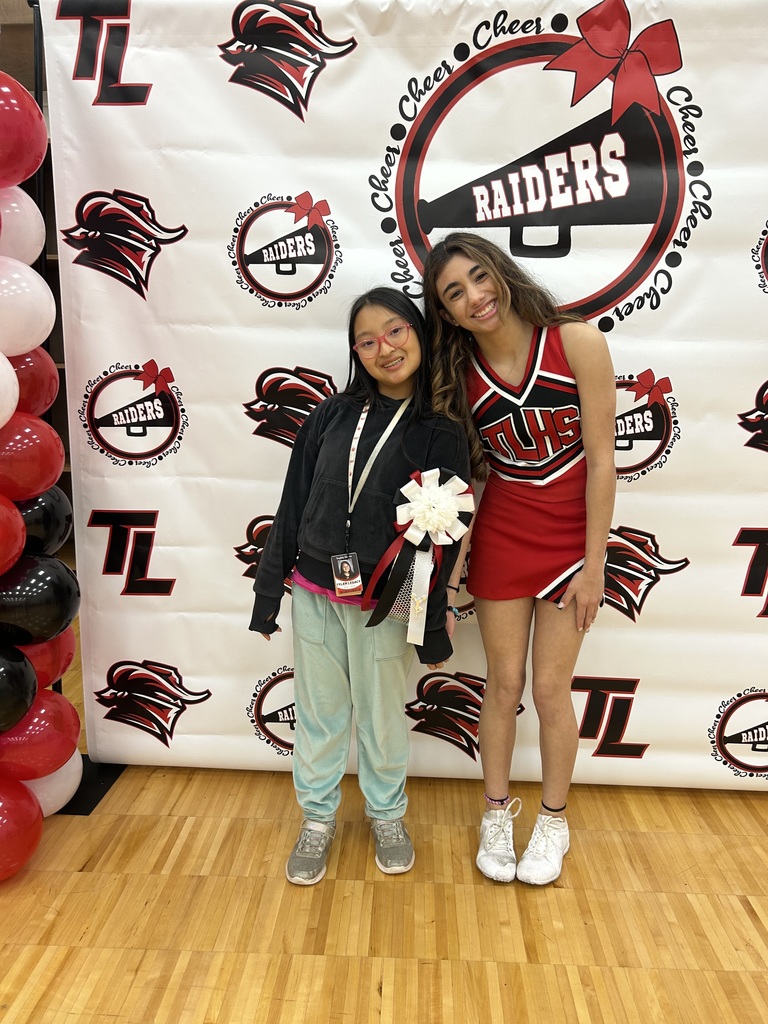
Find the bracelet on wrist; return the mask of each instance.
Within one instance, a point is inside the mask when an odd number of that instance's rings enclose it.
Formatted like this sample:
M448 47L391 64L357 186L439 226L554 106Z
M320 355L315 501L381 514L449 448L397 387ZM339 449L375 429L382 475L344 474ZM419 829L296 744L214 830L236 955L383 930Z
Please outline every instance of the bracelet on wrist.
M457 607L450 605L447 606L447 611L449 611L453 613L455 617L458 617L459 613L459 609Z

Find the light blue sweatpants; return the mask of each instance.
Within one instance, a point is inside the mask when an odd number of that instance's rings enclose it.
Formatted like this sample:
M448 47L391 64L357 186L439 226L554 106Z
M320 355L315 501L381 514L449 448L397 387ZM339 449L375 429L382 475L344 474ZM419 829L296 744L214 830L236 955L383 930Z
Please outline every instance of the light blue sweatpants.
M366 802L366 814L373 819L392 820L403 818L407 805L405 790L409 749L409 735L405 711L407 677L414 652L413 646L407 643L405 624L389 619L367 630L364 625L371 613L361 611L360 606L339 604L294 584L292 598L296 724L293 760L293 776L298 801L306 819L326 821L334 819L341 797L340 784L348 763L353 711L356 724L359 785Z

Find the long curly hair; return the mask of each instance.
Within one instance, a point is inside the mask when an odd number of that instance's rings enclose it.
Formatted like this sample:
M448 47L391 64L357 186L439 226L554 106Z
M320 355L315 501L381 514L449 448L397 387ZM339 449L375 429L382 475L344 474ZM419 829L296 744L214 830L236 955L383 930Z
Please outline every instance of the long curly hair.
M561 312L554 296L499 247L482 236L467 232L452 232L434 246L426 257L423 278L425 309L428 333L432 341L432 404L435 411L463 424L468 435L473 478L485 480L488 474L481 439L472 419L466 392L466 374L474 341L472 335L464 329L445 320L441 314L445 308L438 294L437 280L448 262L456 255L464 256L486 271L496 289L500 320L505 320L511 312L535 326L548 326L582 319L578 314Z

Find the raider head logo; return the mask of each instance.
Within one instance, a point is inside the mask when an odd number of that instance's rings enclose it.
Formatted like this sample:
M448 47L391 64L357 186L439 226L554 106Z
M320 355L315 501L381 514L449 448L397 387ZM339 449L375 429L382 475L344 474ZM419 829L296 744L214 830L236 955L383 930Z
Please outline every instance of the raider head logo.
M442 673L431 673L418 680L416 699L406 704L406 715L417 722L412 731L428 734L456 746L475 761L478 751L478 722L486 683L483 678L459 672L453 675Z
M153 736L168 748L179 718L189 705L202 703L211 697L211 691L193 692L186 688L177 669L171 666L145 661L141 662L125 661L114 664L108 671L106 688L95 693L96 701L109 709L104 718L132 726Z
M249 578L255 578L261 559L268 535L274 520L274 516L259 516L250 521L246 531L246 543L234 548L237 559L249 566L242 575ZM286 594L291 594L291 581L289 577L284 582L284 590Z
M462 672L452 674L435 672L422 677L417 684L417 698L405 705L406 716L418 722L412 730L444 740L459 749L475 761L479 750L478 737L478 725L483 696L485 691L485 679ZM518 717L525 709L521 703L517 712Z
M255 385L256 398L248 403L244 403L246 415L258 424L252 434L276 441L289 447L293 446L297 431L313 409L322 401L337 392L332 378L323 372L296 366L293 370L280 367L266 369L258 378Z
M148 199L129 192L115 190L111 193L91 192L82 197L78 203L75 214L76 226L62 230L65 243L80 251L74 262L115 278L145 299L148 288L150 272L161 246L178 241L188 233L184 225L177 228L166 228L160 224Z
M745 447L751 447L763 451L768 451L768 380L761 385L755 397L755 407L747 412L739 413L739 426L753 435L745 443Z
M605 570L605 602L634 621L641 612L651 590L660 580L662 576L682 571L690 563L687 558L675 561L667 560L660 555L656 539L653 535L641 530L622 526L610 530L607 547L607 558Z
M233 39L220 46L222 59L236 68L229 81L254 89L278 101L303 120L313 86L328 60L344 56L357 46L355 38L336 43L325 34L314 6L291 2L254 2L246 0L237 6L232 17Z

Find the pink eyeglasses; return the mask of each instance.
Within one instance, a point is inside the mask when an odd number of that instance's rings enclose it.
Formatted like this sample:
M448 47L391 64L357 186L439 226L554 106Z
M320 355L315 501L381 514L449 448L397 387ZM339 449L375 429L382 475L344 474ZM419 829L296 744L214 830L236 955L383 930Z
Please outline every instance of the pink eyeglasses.
M362 359L369 360L377 357L380 351L381 343L386 342L391 348L399 348L405 345L408 340L411 324L405 323L394 326L382 336L375 338L366 338L354 344L353 348Z

